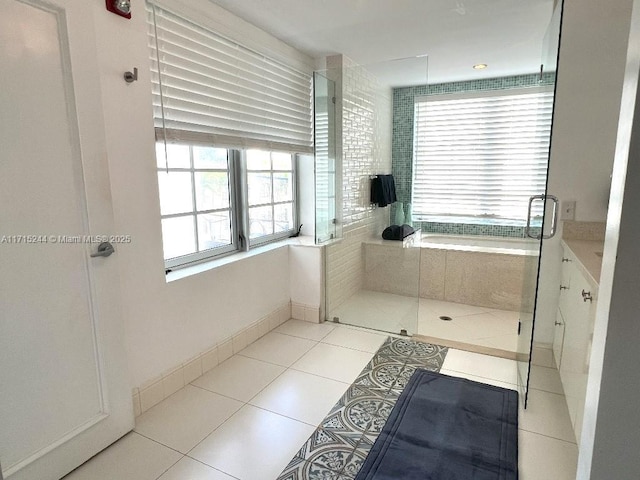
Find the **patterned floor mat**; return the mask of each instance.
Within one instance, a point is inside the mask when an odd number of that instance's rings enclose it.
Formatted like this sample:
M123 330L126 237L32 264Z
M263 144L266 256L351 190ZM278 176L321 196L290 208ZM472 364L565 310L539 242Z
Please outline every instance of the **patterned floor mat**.
M395 403L416 368L423 368L436 372L440 371L448 349L444 347L403 338L395 338L389 337L368 364L283 471L277 480L353 480L381 430Z

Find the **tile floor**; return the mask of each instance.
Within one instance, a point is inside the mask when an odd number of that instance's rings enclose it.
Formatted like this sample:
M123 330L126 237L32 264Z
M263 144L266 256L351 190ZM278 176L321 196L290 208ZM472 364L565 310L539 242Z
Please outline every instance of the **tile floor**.
M519 312L501 310L442 301L365 290L361 290L330 314L330 318L336 316L340 318L341 323L390 332L400 333L402 329L422 335L514 352L517 350L517 333ZM441 321L440 316L452 317L451 321Z
M335 324L315 324L294 320L290 320L137 418L135 430L67 476L68 480L275 480L385 340L387 335ZM548 367L548 357L540 356L541 360L532 370L532 386L529 409L520 411L520 480L569 480L575 478L577 450L557 371ZM515 389L516 362L506 359L449 349L442 368L444 373Z
M441 370L448 348L421 342L405 337L388 337L345 393L333 407L281 474L277 480L353 480L357 475L374 443L382 430L396 402L416 369L421 368L436 372Z

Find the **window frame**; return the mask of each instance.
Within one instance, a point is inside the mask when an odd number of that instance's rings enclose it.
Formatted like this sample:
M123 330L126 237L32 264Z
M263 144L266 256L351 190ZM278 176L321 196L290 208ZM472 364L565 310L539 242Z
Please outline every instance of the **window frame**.
M175 141L170 144L189 146L189 168L181 167L160 167L160 159L156 158L156 172L189 172L191 181L192 211L160 215L161 221L168 218L195 217L194 222L195 246L199 249L197 215L226 210L225 208L197 211L195 174L200 171L224 171L220 169L195 168L193 149L198 146L223 149L227 150L228 174L229 184L230 244L164 259L164 238L162 238L165 273L190 266L247 251L289 238L296 232L299 225L299 203L298 154L286 151L255 149L272 153L283 153L291 156L291 164L292 198L290 202L271 202L263 206L292 203L292 229L275 233L251 240L249 226L248 175L246 156L247 149L232 148L191 141ZM273 160L271 160L271 170L263 170L271 174L273 201L273 173L290 172L286 170L273 169ZM157 140L156 145L164 149L164 142Z
M270 153L278 153L289 154L291 157L291 170L273 169L273 158L270 158L271 164L271 170L249 170L246 157L247 150L246 149L241 152L242 159L241 162L246 186L243 199L242 210L244 214L246 211L247 222L243 227L244 235L248 242L249 248L253 248L287 238L297 232L297 228L299 215L298 198L298 168L297 170L298 155L287 152L279 152L275 150L269 150ZM276 205L288 204L292 203L292 220L293 228L285 231L277 232L252 239L250 236L250 219L249 212L251 208L255 208L263 206L271 206L273 211ZM260 172L258 171L269 172L271 179L271 202L257 205L249 205L248 190L249 185L248 176L249 172ZM291 172L292 188L292 197L291 201L277 202L274 199L274 173L286 173ZM275 228L275 216L273 216L272 221ZM261 149L251 149L255 150L268 151Z

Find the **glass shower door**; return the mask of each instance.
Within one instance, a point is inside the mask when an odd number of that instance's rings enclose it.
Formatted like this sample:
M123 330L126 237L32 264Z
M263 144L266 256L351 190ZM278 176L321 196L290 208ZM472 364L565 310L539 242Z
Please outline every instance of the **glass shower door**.
M412 335L417 329L420 279L420 255L419 240L414 237L404 241L382 240L382 232L393 223L399 223L391 216L392 206L371 203L371 183L374 176L392 174L392 84L383 76L398 71L397 65L359 65L340 55L327 57L327 70L315 73L316 99L315 123L316 133L317 242L325 244L325 316L327 320L391 333ZM426 66L426 58L410 60ZM335 206L334 214L330 215L332 202Z
M314 72L314 108L315 180L315 229L316 243L323 243L338 237L336 213L336 103L335 83L320 72Z
M518 381L518 387L525 409L527 405L529 380L536 312L536 303L540 278L540 265L543 241L555 235L558 216L558 201L556 197L547 194L546 190L530 199L526 232L530 255L525 257L524 272L522 288L520 318L517 347ZM559 1L555 7L544 39L542 51L542 63L540 72L541 80L546 76L551 77L555 86L562 16L563 2ZM536 203L541 214L536 219L532 212L536 209ZM548 149L550 152L552 138Z

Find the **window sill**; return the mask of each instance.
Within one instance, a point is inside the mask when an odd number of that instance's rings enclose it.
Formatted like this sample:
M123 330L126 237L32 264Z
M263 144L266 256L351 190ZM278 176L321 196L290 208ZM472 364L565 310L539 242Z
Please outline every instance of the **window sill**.
M320 248L323 245L315 245L313 236L300 236L286 239L253 248L246 252L239 252L220 258L204 261L200 263L177 269L166 274L166 282L170 283L185 278L228 265L275 250L282 248L287 248L290 246L303 246Z

